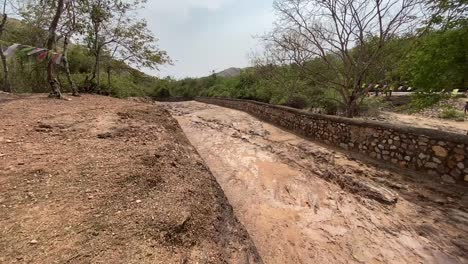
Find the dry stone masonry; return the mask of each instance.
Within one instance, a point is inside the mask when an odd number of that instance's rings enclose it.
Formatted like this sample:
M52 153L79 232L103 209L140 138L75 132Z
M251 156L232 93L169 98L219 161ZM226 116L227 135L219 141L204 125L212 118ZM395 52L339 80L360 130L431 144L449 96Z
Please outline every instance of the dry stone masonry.
M210 98L197 98L198 101L244 111L260 119L302 135L308 138L344 149L349 151L356 152L382 162L390 163L395 166L421 172L428 177L438 177L445 182L454 183L468 182L468 136L431 129L402 126L397 126L385 123L373 121L363 121L340 117L314 114L287 107L271 105L253 101L232 99Z

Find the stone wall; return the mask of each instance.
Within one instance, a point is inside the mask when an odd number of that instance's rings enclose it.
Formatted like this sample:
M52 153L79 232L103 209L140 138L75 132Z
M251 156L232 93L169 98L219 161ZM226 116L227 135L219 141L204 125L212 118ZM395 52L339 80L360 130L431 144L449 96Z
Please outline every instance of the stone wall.
M151 98L155 101L162 102L181 102L188 101L192 101L195 99L192 97L168 97L164 98L155 97Z
M397 126L381 122L357 120L333 116L318 115L291 108L266 104L253 101L244 100L213 98L197 98L198 101L244 111L260 119L289 130L313 140L367 156L373 159L399 167L419 171L423 176L438 177L447 182L468 182L468 136L431 129L402 126Z

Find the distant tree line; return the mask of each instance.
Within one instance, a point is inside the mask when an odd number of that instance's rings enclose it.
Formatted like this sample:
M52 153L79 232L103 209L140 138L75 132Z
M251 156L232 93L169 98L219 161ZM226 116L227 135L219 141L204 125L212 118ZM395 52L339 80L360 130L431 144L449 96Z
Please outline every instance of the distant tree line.
M467 2L463 0L426 1L414 0L360 0L356 1L338 0L277 0L274 6L277 13L277 20L272 31L261 38L265 48L264 54L252 56L253 67L244 70L239 77L224 78L213 75L205 78L180 80L171 86L170 94L177 96L218 96L251 99L277 104L283 104L298 107L322 108L327 113L339 113L351 117L356 115L365 107L368 93L376 90L381 92L411 89L414 93L413 104L418 109L429 105L455 90L466 91L468 76L467 46L468 42L467 11Z
M264 44L263 53L251 55L252 67L243 69L239 76L223 77L213 74L207 77L176 80L169 78L161 79L144 74L140 69L157 67L171 61L166 53L156 46L156 40L144 20L139 19L136 12L144 6L146 1L138 0L10 0L1 2L3 13L0 19L0 47L4 50L14 42L54 50L65 54L64 63L59 66L21 54L8 59L1 55L2 69L1 84L4 91L31 92L51 91L51 95L61 98L61 91L98 93L120 97L138 96L171 97L217 96L249 99L301 108L314 108L329 114L341 114L351 117L357 115L374 103L367 96L370 92L413 91L412 107L419 109L433 104L454 90L466 91L468 76L467 44L468 40L467 13L467 0L277 0L274 5L277 16L274 29L258 39ZM8 18L7 13L13 13L18 19Z

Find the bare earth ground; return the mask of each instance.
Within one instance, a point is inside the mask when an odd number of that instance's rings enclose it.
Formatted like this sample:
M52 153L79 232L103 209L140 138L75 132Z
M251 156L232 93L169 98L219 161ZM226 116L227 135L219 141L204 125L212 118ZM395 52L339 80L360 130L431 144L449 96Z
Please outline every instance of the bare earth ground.
M377 117L364 117L364 119L376 119L380 121L409 126L413 126L434 129L456 133L467 135L468 133L468 115L465 115L464 121L457 121L439 118L439 115L448 107L452 107L457 110L463 112L465 104L468 100L467 98L453 98L451 99L442 101L437 104L418 113L412 114L407 114L395 112L399 108L394 106L393 111L379 111ZM400 100L404 97L393 97L394 103L400 101L397 105L401 106L409 103L409 98L402 101Z
M157 106L97 96L86 96L68 101L50 100L41 95L19 97L0 94L0 263L257 263L261 262L248 234L235 217L220 187L196 151L190 144L176 122L167 111Z
M362 163L347 155L306 140L258 120L243 112L195 102L163 103L177 119L190 140L210 167L234 208L235 214L247 229L265 263L281 264L312 263L468 263L468 186L449 185L430 181L423 175L417 175L413 178ZM397 201L390 199L397 196ZM385 199L378 195L383 193Z
M431 128L451 132L463 134L468 134L468 120L456 122L458 121L445 120L443 119L425 117L420 115L410 115L391 112L381 112L379 117L388 122L396 124L401 124L409 126L414 126L426 128Z

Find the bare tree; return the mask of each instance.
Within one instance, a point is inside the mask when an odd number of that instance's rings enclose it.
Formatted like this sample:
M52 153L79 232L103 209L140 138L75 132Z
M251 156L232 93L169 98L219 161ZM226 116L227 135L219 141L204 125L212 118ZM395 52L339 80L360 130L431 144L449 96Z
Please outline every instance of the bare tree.
M63 56L64 68L66 76L72 91L72 96L79 96L79 94L77 86L73 79L70 71L70 67L68 57L68 51L70 40L77 28L77 23L76 19L77 19L76 13L75 2L71 0L67 2L65 7L67 14L67 20L64 24L65 28L63 34L64 38L63 47Z
M6 57L3 52L3 46L0 42L0 55L2 63L3 69L3 90L6 92L11 92L11 85L9 79L9 71L7 63ZM6 10L7 4L7 0L4 0L2 17L0 23L0 39L3 35L3 34L8 17Z
M420 10L421 0L277 0L274 5L279 17L274 30L264 38L274 48L276 55L281 59L297 64L303 71L307 72L306 76L316 82L336 90L339 94L347 116L352 117L358 113L358 103L371 88L371 85L364 85L367 73L382 54L383 49L388 41L394 36L410 30L412 25L416 24ZM307 64L315 58L319 58L336 74L332 79L318 71L311 71Z
M47 48L49 50L53 50L55 47L57 38L56 33L58 24L63 12L64 8L64 0L57 0L55 4L56 4L55 9L55 13L50 25L48 33ZM53 67L54 62L49 59L47 69L47 80L52 89L50 96L58 98L63 98L60 88L59 82L57 80L53 75Z

